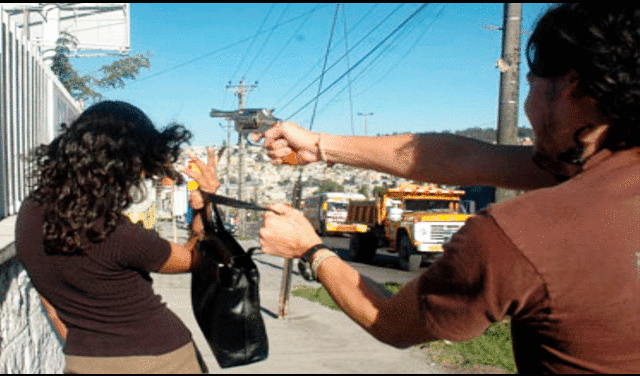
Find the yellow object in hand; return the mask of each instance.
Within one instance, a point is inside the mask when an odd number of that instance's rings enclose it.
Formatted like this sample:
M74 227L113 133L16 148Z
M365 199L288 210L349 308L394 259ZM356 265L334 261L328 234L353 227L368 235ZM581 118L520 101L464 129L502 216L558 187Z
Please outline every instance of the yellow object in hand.
M192 190L198 189L199 185L196 181L190 181L187 183L187 187L189 191L194 191ZM189 166L189 168L195 172L201 173L201 170L191 161L188 166Z

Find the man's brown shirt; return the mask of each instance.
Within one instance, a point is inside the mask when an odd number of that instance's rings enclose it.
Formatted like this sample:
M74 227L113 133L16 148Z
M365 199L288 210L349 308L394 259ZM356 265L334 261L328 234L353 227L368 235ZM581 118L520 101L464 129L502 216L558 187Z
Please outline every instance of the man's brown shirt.
M615 153L602 151L591 158L585 165L584 171L570 180L555 187L537 190L498 205L494 205L470 219L445 247L445 254L421 276L420 303L428 323L428 330L437 337L456 341L470 339L479 335L492 323L511 317L514 355L519 372L568 372L640 373L640 147Z

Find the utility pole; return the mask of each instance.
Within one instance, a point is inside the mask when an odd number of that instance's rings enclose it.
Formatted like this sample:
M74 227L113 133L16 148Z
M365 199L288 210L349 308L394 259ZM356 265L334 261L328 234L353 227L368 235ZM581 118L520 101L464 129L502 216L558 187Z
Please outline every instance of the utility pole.
M244 166L245 149L246 141L243 132L238 132L239 171L238 188L238 199L242 201L244 200L245 165ZM245 109L245 99L247 93L257 88L257 82L252 85L245 85L243 77L238 85L232 85L230 81L226 88L228 89L232 89L234 93L238 98L239 103L238 105L238 109ZM239 209L240 227L240 237L242 238L246 236L246 211L243 209Z
M497 65L501 72L498 118L497 143L500 145L517 145L517 132L519 89L520 48L521 38L521 3L504 3L502 56ZM517 195L517 191L498 188L496 190L496 202L500 202L511 199Z
M227 126L218 125L222 128L226 128L226 140L224 146L226 149L226 153L227 159L225 167L225 196L229 196L229 187L230 183L229 179L230 155L231 157L230 148L230 138L231 120L226 118L227 122ZM220 161L217 162L220 163Z
M358 113L359 116L363 116L364 122L364 134L366 137L367 133L367 120L368 116L371 116L375 114L373 113Z

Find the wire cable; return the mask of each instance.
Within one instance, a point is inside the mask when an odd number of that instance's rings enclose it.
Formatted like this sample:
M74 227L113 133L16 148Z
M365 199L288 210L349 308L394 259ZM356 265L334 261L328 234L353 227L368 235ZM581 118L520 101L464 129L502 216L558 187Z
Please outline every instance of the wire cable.
M287 47L288 47L298 34L302 28L309 20L312 14L313 13L309 13L303 21L293 33L289 39L276 55L269 63L265 69L261 72L257 79L259 82L264 75L271 67L273 63L277 60ZM315 8L317 9L320 5Z
M395 45L399 44L400 41L403 36L402 34L407 30L405 28L403 31L397 34L389 44L388 44L361 69L353 80L353 82L359 81L361 77L362 77L373 72L372 67L378 63L382 57L394 49ZM331 98L319 112L320 113L324 112L348 87L346 84L345 86ZM416 23L420 23L422 21L416 21ZM361 92L356 95L363 94Z
M320 93L322 88L322 85L326 71L326 66L329 54L331 48L331 44L333 37L338 14L340 6L340 3L337 3L333 18L331 29L326 52L325 54L323 66L320 78L318 89L318 96L317 94L313 110L309 129L312 130L313 125Z
M322 60L320 58L315 65L309 68L309 70L305 72L295 84L291 86L289 90L276 101L272 108L276 108L278 103L279 103L291 93L303 80L307 78L310 73L319 65ZM363 15L353 28L352 31L357 28L357 26L380 4L376 3ZM308 85L309 87L314 83Z
M260 34L265 23L275 6L274 2L269 9L258 29L253 39L249 45L236 70L230 77L230 79L232 82L236 75L240 70L241 66L243 65L246 58L251 48L257 39L258 35L260 35Z
M338 82L344 78L347 74L358 66L390 38L394 35L400 30L412 19L425 8L428 4L424 4L419 8L406 19L388 35L371 50L363 57L352 67L333 82L325 89L316 96L317 97L323 94L334 86ZM313 102L317 98L313 98L299 109L287 118L287 120L291 118L297 114Z
M433 20L428 24L423 32L415 41L406 53L388 70L384 74L380 76L378 80L365 89L361 91L358 95L363 93L369 90L387 77L412 51L422 39L430 29L433 24L441 17L447 4L444 4Z
M266 30L263 32L257 33L225 46L211 51L197 57L175 65L148 76L140 78L130 82L129 85L133 84L153 78L173 70L180 68L211 56L234 47L250 40L256 36L266 33L271 30ZM277 29L306 16L310 13L316 12L318 10L325 7L328 4L322 4L322 5L300 15L283 22L279 25L274 26L273 29Z
M262 52L268 43L272 35L273 35L274 29L272 29L265 40L262 44L260 49L256 54L254 58L249 65L250 66L246 69L245 77L249 73L254 64L260 56L261 56ZM279 24L283 17L291 6L291 3L288 3L276 21L275 24Z
M348 52L352 51L354 49L383 24L394 14L402 7L405 5L403 3L397 7L379 23L364 36L355 44L350 48ZM304 89L299 92L286 104L279 109L282 110L294 101L299 98L302 93L303 93L317 81L321 78L319 76L307 85ZM333 63L327 70L328 71L337 65L347 54L345 54Z
M360 71L353 80L353 82L359 81L361 77L373 73L372 67L376 65L380 62L382 57L386 55L395 49L397 45L405 43L399 43L410 33L407 28L405 28L397 34L390 42L381 49L379 53L370 60L366 65L362 67ZM337 98L350 86L345 85L340 91L333 96L319 112L325 111L332 103L336 102L336 98ZM416 18L416 22L413 24L420 24L423 20Z
M355 78L353 78L352 83L361 80L359 79L367 74L372 73L371 67L377 64L380 58L395 48L395 45L399 44L400 40L407 34L407 29L405 28L400 32L375 56L359 71ZM331 104L336 102L336 98L338 98L347 88L351 88L346 84L342 89L331 98L317 113L321 113L325 111ZM416 19L415 23L420 24L423 20ZM350 73L347 75L350 76Z
M345 9L347 5L343 4L342 12L343 18L343 29L345 45L345 51L347 62L347 68L349 71L350 65L350 59L348 53L349 52L348 41L347 24L346 13ZM352 135L356 135L355 134L354 120L353 113L352 86L351 73L348 73L349 102L350 114L350 123Z

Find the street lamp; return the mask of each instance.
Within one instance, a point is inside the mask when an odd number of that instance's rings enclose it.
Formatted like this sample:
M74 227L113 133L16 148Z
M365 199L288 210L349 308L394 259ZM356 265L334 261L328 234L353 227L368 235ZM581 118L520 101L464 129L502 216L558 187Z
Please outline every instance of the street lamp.
M363 116L364 120L364 131L365 137L367 134L367 117L370 116L374 115L374 113L359 113L356 115L361 116Z

